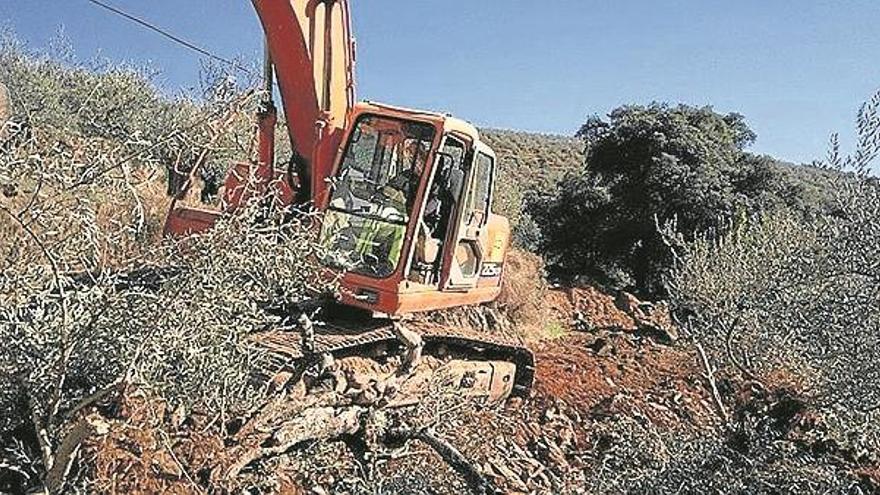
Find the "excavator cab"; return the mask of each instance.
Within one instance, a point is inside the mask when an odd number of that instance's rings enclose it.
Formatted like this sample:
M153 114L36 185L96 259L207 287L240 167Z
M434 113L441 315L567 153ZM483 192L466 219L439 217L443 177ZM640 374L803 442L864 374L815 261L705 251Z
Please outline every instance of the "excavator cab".
M472 125L448 115L406 109L368 102L354 103L354 52L347 0L252 0L266 33L265 107L258 116L258 160L234 166L226 179L223 214L231 213L255 194L274 196L280 204L322 210L320 241L324 248L323 264L331 271L342 272L342 304L390 316L493 301L499 295L503 265L510 238L509 221L490 212L497 158ZM170 235L196 233L209 228L221 213L172 205L164 230ZM276 111L272 98L275 78L282 98L291 146L295 151L297 166L280 172L274 154Z
M465 122L445 115L414 111L371 103L356 104L351 126L340 149L328 190L320 239L328 254L323 261L328 267L345 270L343 300L346 304L389 315L429 310L493 300L500 291L501 270L510 234L507 219L491 213L490 205L495 171L495 155L480 139L477 130Z

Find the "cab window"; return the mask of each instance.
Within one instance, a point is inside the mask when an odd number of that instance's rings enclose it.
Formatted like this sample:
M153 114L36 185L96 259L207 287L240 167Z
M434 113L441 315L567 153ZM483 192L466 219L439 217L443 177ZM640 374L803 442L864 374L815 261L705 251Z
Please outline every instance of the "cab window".
M483 224L489 215L490 208L492 177L494 162L492 157L484 153L478 153L475 160L474 166L475 168L472 189L469 195L463 222L468 225L473 226L478 226Z
M329 207L322 222L321 243L327 250L323 260L325 264L376 278L385 278L394 273L400 261L407 227L424 170L425 171L436 129L430 124L379 116L367 115L359 118L347 144L344 159L333 182Z

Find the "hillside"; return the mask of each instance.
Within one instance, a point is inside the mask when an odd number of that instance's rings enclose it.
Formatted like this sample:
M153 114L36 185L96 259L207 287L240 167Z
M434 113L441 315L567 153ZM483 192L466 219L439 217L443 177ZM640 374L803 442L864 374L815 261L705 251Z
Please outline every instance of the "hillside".
M498 155L502 173L512 179L521 179L546 180L554 178L567 170L583 166L583 143L580 139L565 136L496 129L480 129L481 137L495 150Z
M519 220L524 193L528 191L538 191L552 189L557 181L565 172L582 167L584 162L583 143L577 138L544 134L492 129L481 129L481 136L496 152L499 164L498 180L494 205L497 211L511 219L512 224L516 225Z

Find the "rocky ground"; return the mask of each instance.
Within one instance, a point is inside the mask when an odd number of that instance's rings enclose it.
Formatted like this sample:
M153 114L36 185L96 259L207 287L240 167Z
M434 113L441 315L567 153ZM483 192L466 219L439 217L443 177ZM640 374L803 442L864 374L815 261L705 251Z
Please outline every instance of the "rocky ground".
M238 461L242 451L241 432L226 440L214 434L216 423L226 420L218 410L215 417L168 410L165 404L141 391L124 391L118 400L83 417L95 433L86 444L85 466L98 491L140 493L196 493L224 486L230 490L247 486L269 493L451 493L496 490L507 493L565 493L588 492L598 464L608 469L616 463L629 462L620 446L628 441L624 433L610 431L608 425L623 418L643 434L709 431L719 426L721 417L705 379L698 354L675 344L675 332L666 321L648 322L643 310L592 288L547 290L543 298L550 318L543 333L535 330L525 336L536 353L537 375L531 397L490 405L444 393L441 387L414 406L402 409L359 408L352 427L342 426L342 434L329 439L305 439L240 466L240 480L228 486L222 474ZM425 431L442 443L440 451L428 441L391 441L386 426L407 425L414 431ZM283 410L308 416L309 404ZM348 422L338 408L333 421ZM456 451L454 456L441 452L445 445ZM455 455L459 455L465 467L455 465Z

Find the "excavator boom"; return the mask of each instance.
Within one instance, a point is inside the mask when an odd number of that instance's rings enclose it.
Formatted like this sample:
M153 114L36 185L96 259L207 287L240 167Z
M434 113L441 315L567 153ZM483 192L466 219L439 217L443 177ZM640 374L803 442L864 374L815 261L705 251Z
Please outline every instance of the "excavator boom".
M366 310L392 316L493 301L500 294L505 255L510 239L509 221L491 211L493 185L497 172L495 153L481 141L477 128L452 116L354 100L354 44L351 34L348 0L251 0L263 27L266 40L266 102L258 116L259 159L233 165L226 177L221 213L173 204L164 229L169 235L184 235L208 230L219 215L231 213L254 197L273 198L278 206L323 211L320 241L332 254L321 260L330 271L343 272L343 303ZM277 115L271 97L276 76L293 153L289 163L275 163L274 142Z
M310 193L306 199L313 201L326 190L325 180L332 172L333 161L354 102L354 45L351 34L348 0L252 0L265 33L269 59L275 70L292 146L305 161L304 174Z

